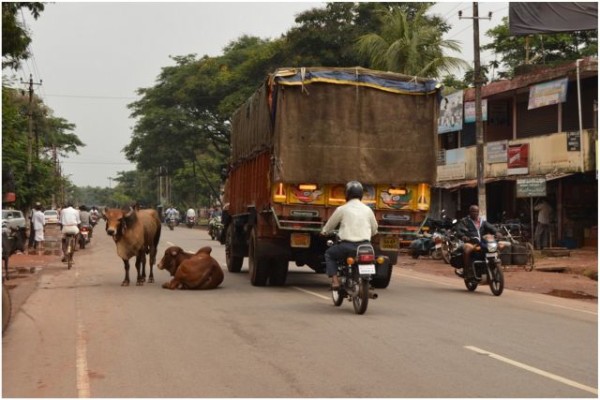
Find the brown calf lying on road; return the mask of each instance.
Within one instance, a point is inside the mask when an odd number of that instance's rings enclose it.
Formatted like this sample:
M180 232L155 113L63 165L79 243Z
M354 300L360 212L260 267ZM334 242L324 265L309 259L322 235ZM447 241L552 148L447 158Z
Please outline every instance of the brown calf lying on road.
M212 249L210 246L203 247L194 254L186 252L181 248L177 246L171 246L165 250L164 256L157 266L160 270L168 270L173 278L170 282L163 283L163 288L172 289L194 289L201 290L214 289L222 283L224 276L222 269L216 260L210 256Z

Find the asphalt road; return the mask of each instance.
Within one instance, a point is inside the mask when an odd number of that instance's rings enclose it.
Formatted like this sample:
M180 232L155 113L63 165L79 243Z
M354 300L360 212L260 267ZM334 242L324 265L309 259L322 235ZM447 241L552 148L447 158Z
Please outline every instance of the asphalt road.
M249 282L246 265L239 274L226 273L222 287L212 291L171 291L160 288L169 278L168 273L154 269L156 283L135 286L135 267L131 271L132 286L120 287L124 274L122 264L100 223L91 246L75 254L76 265L70 272L60 262L41 273L37 288L17 314L3 338L3 397L598 397L598 333L597 304L506 290L501 297L493 296L485 285L473 293L467 292L460 280L397 270L388 289L378 290L379 298L370 302L366 315L355 315L349 302L337 308L330 303L327 277L293 265L285 287L252 287ZM224 248L204 232L180 226L171 232L164 226L158 255L173 243L193 252L204 245L213 245L213 256L224 266Z

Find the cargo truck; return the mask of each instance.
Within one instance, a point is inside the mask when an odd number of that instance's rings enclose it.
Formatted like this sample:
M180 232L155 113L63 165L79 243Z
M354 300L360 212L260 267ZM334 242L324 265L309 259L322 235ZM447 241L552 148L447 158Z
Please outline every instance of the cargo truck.
M244 258L248 257L249 276L253 286L285 285L289 261L323 273L326 239L319 235L322 227L338 205L345 204L345 183L351 180L359 180L365 188L363 202L373 209L379 225L379 232L372 242L377 252L390 258L390 267L378 270L372 286L383 288L388 287L398 256L399 246L410 241L425 218L430 206L430 187L436 179L437 118L441 86L432 80L360 68L307 68L280 68L268 76L263 85L233 114L231 122L231 162L225 186L223 215L224 231L221 241L225 244L227 269L232 273L240 272Z

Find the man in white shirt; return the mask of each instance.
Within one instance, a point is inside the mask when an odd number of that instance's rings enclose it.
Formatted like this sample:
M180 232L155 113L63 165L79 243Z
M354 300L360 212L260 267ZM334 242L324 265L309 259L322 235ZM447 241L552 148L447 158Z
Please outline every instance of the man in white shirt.
M535 231L534 241L537 249L542 249L548 246L552 208L546 200L542 200L541 203L537 204L534 208L534 210L538 211L538 222Z
M40 203L37 203L32 218L34 233L30 233L34 235L34 249L38 250L38 243L40 251L43 251L44 234L44 230L45 220Z
M73 201L67 202L67 207L63 208L60 213L60 220L61 230L63 234L62 238L63 262L66 262L66 234L79 234L79 229L78 227L81 223L79 211L73 208Z
M346 203L336 209L323 228L321 234L326 235L331 234L339 224L338 237L341 239L339 243L328 248L325 254L326 272L328 276L332 278L332 289L337 290L340 284L337 274L337 262L342 259L350 252L355 251L358 245L370 242L371 238L377 234L378 226L375 216L371 208L361 202L364 191L361 183L357 181L351 181L346 184Z

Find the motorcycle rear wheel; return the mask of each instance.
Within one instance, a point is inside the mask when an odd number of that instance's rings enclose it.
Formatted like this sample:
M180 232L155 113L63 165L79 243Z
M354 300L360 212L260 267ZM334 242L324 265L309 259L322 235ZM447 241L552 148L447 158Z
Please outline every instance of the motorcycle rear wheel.
M490 282L489 284L491 292L496 296L500 296L502 294L504 287L504 278L502 270L501 263L496 261L495 265L492 265L489 270L490 278Z
M352 299L355 313L361 315L366 312L369 300L369 283L367 280L363 280L359 278L358 287L358 293L355 294Z

